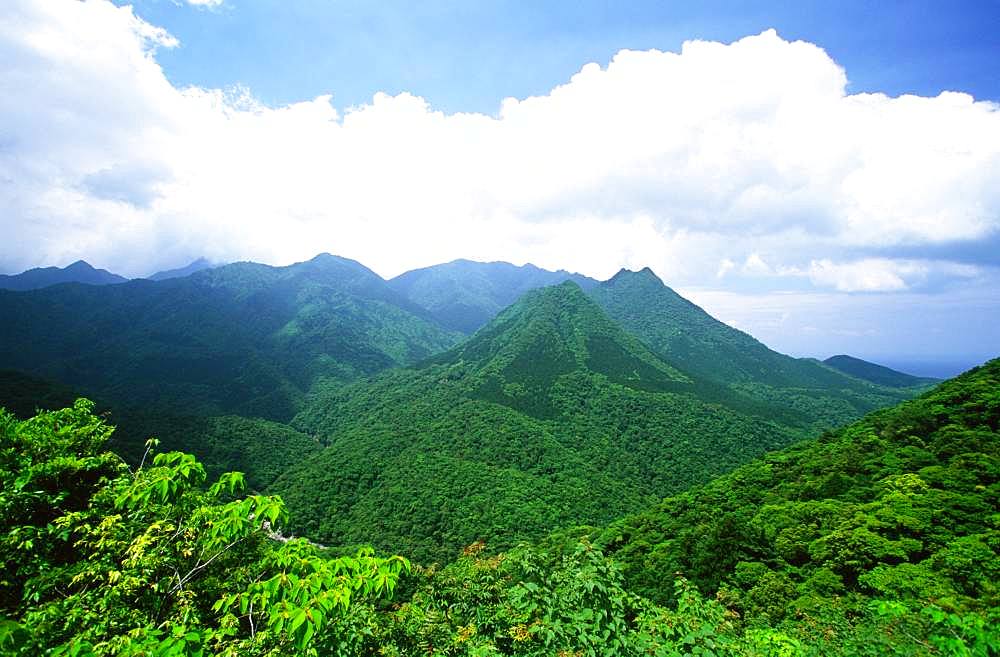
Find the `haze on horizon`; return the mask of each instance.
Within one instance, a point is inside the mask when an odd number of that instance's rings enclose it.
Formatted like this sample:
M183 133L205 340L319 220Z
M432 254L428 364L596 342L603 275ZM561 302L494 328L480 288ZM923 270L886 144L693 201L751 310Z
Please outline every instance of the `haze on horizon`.
M531 263L605 279L620 268L650 267L666 282L714 315L788 354L818 356L846 353L895 365L922 360L972 364L996 355L1000 302L1000 109L997 92L981 79L923 63L950 53L969 70L986 70L998 55L970 25L990 22L926 17L925 33L935 20L956 37L937 43L883 71L851 53L860 45L838 32L796 28L780 10L759 17L733 16L712 33L705 15L659 37L637 19L650 4L625 5L604 35L596 26L569 35L558 14L529 16L539 27L510 58L532 56L550 79L476 76L476 99L456 91L468 77L450 77L442 62L460 59L470 37L456 36L468 20L435 3L438 32L427 33L425 12L410 24L370 9L371 36L383 69L409 71L408 63L437 72L400 81L360 58L332 65L317 54L343 51L350 35L322 43L304 10L288 10L278 22L264 23L260 6L238 0L117 5L104 1L13 1L0 24L0 228L0 273L83 260L129 277L184 265L198 257L286 264L326 251L358 260L384 276L457 258ZM259 65L260 52L273 40L299 38L329 82L295 75L281 88L282 71L302 71L302 61ZM263 96L231 67L233 60L256 62ZM552 65L559 42L580 57L571 71ZM353 25L366 10L353 5L324 18ZM834 51L846 54L867 84L860 87ZM369 72L367 96L350 67ZM500 21L494 44L518 29ZM499 66L480 52L483 73ZM439 59L406 55L424 47ZM890 29L883 10L873 29Z

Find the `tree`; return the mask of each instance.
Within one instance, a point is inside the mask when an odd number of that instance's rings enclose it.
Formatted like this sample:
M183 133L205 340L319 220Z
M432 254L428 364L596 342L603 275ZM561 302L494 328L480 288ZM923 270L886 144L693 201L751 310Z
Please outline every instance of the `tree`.
M284 540L277 532L287 515L279 497L256 495L237 497L243 486L242 473L226 473L205 489L205 470L193 456L177 452L154 454L155 440L148 441L146 456L133 472L115 455L100 450L114 429L92 413L93 403L80 399L72 407L19 421L0 408L0 540L4 571L0 586L0 649L6 654L27 655L50 649L52 655L261 655L273 652L315 654L320 646L333 646L338 640L330 620L348 610L358 600L391 594L399 575L410 566L402 557L378 558L366 549L351 557L326 558L323 549L302 539Z

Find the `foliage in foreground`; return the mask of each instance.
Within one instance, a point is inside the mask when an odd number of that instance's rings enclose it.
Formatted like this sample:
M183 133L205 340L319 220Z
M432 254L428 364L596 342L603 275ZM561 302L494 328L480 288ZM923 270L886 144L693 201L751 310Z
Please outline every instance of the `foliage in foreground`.
M178 452L148 455L135 473L103 446L113 429L91 413L92 403L80 399L73 407L20 421L0 409L0 652L13 655L202 655L325 654L342 642L336 620L362 601L391 593L400 572L409 566L402 558L381 559L364 550L353 557L325 558L321 550L303 540L280 540L274 533L287 516L281 498L256 495L236 497L243 484L241 473L226 473L205 489L205 469L192 456Z

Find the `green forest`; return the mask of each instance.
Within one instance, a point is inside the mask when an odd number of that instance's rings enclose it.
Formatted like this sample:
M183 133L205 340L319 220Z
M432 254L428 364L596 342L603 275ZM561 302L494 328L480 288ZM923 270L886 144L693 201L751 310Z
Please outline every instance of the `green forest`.
M288 512L280 497L244 493L245 477L232 471L208 482L204 467L189 453L159 452L154 438L135 468L105 449L113 430L86 401L24 420L0 413L0 506L4 567L0 588L0 647L10 655L416 655L996 655L1000 648L1000 360L995 360L898 407L872 413L854 424L772 454L604 528L572 527L499 553L484 543L469 544L446 565L423 565L364 549L347 552L281 536Z

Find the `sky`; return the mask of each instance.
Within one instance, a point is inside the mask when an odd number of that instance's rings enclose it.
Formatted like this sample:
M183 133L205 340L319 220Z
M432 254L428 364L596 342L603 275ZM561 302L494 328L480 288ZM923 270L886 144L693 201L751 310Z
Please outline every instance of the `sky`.
M933 374L949 374L999 354L1000 288L1000 2L544 2L253 2L246 0L140 0L130 5L99 0L7 0L0 28L0 274L84 260L129 277L205 258L220 262L248 259L281 266L326 251L359 260L383 276L462 257L568 269L600 278L646 266L712 314L786 353L822 357L843 352Z

